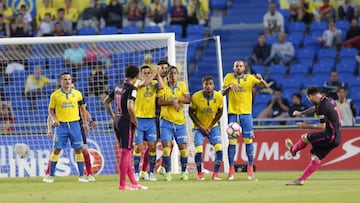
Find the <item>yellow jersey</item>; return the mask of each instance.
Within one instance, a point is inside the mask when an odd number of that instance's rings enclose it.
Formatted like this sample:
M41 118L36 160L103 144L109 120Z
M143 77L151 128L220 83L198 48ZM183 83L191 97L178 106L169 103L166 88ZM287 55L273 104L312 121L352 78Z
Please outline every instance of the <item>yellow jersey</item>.
M71 122L80 120L79 111L79 106L78 102L82 101L83 97L81 92L75 89L70 89L69 93L65 93L60 87L59 89L55 91L51 94L49 108L51 109L55 109L57 121L58 120L61 122Z
M165 101L170 101L177 98L184 98L184 95L189 95L189 93L188 88L187 88L185 83L181 81L178 81L174 87L170 87L169 82L164 83L164 88L158 92L158 97L164 96ZM174 106L172 105L165 106L161 106L161 112L160 116L161 118L173 123L176 124L180 125L185 124L185 117L183 109L183 104L179 104L181 105L181 109L180 111L176 111Z
M29 92L30 90L30 88L42 89L44 86L45 85L50 83L50 79L45 76L43 76L43 74L39 80L36 80L34 75L32 74L27 77L27 79L25 89L25 93ZM35 87L28 87L32 85Z
M233 73L229 73L225 76L224 81L224 87L231 85L235 85L240 89L236 92L231 89L229 90L228 99L228 114L251 114L252 112L252 90L256 85L260 83L260 80L258 79L254 76L250 74L245 74L241 77L239 78Z
M193 94L191 101L190 108L195 110L195 115L203 126L205 127L209 127L216 115L219 109L223 107L223 98L222 94L216 91L213 91L212 97L208 98L204 97L203 91L201 90ZM197 126L193 122L194 128L197 128ZM218 124L217 123L213 126L217 126Z
M51 15L51 20L54 20L56 15L57 15L57 13L55 9L51 7L39 7L37 10L36 20L39 24L45 17L45 14L48 13L52 14Z
M144 87L138 87L135 85L137 88L137 97L135 101L135 111L136 117L141 118L153 118L155 117L156 105L157 92L158 88L157 81L153 80L150 84Z

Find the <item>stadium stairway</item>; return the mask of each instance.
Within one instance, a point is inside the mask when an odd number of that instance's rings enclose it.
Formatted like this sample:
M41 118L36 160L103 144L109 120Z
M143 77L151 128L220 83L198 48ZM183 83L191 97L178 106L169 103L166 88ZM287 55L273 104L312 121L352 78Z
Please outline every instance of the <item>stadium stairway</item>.
M257 23L262 23L263 17L265 13L267 10L267 5L268 1L266 0L255 0L257 1L251 0L235 0L237 1L232 1L232 4L228 6L227 15L223 17L223 25L235 24L244 23L248 24Z

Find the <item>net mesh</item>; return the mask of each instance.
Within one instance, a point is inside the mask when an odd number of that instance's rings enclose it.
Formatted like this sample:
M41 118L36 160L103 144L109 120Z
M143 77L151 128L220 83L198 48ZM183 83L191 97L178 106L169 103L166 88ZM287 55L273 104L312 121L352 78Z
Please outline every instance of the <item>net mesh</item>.
M115 137L111 125L111 120L104 107L101 103L102 98L117 85L120 81L124 80L124 70L127 65L132 64L138 66L145 64L152 66L158 61L166 59L169 52L168 39L145 39L113 41L107 41L105 36L100 36L104 38L101 42L91 42L93 41L74 43L70 39L70 43L65 41L58 43L58 37L48 44L40 44L33 42L29 39L29 45L0 45L0 64L3 93L1 97L2 105L8 109L7 116L1 115L0 126L0 176L6 177L13 176L42 176L48 161L52 145L51 140L46 137L46 122L48 114L48 106L51 93L59 87L58 78L61 72L72 72L75 88L82 92L85 97L88 109L92 116L98 123L98 127L90 130L87 135L89 148L94 172L104 174L112 174L116 173L117 164L116 160L117 154ZM56 175L77 175L76 163L72 152L68 143L68 148L64 150L58 163ZM187 43L176 42L176 66L180 67L180 80L187 82ZM16 143L27 143L31 150L31 156L25 160L19 158L14 152L13 148ZM41 74L47 78L33 85L30 81L39 79L34 73L41 69ZM189 127L189 138L191 138L191 132ZM190 120L187 116L187 121L190 125ZM41 88L43 82L47 83ZM35 75L32 80L31 75Z

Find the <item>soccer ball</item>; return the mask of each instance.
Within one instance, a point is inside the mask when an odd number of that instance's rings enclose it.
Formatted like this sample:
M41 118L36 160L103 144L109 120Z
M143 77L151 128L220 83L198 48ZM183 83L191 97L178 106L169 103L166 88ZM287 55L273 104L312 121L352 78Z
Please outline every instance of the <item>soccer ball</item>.
M30 155L30 149L28 145L24 143L17 143L16 145L15 143L14 149L15 153L21 158L23 159L24 158L28 158Z
M241 126L237 123L236 122L233 122L229 123L226 129L226 131L228 135L229 136L233 138L236 138L241 135L242 131L242 130Z

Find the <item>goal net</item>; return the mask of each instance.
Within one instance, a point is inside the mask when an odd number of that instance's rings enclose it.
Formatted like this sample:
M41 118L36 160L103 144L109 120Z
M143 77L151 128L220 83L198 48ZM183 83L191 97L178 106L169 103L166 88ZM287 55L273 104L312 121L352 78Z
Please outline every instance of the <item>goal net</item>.
M59 87L58 78L61 72L72 72L75 87L84 94L88 109L92 116L98 123L98 127L90 130L87 136L88 147L91 155L94 174L117 174L117 143L111 125L111 119L101 103L102 97L124 79L124 69L129 64L133 64L139 67L144 64L150 65L155 64L160 60L167 59L170 64L179 66L180 72L180 80L187 81L187 43L175 42L174 33L161 33L157 34L111 35L30 38L20 38L0 39L0 79L2 84L0 92L2 111L0 118L0 177L43 176L52 147L52 140L46 137L46 122L48 114L48 106L51 93ZM63 150L58 162L56 172L57 177L78 174L73 152L69 143L67 148ZM30 155L26 158L21 157L14 152L14 146L19 143L28 145L30 149ZM38 72L47 77L34 84L30 81L39 81ZM175 165L173 171L177 168L175 155L174 161ZM190 119L187 117L187 122L190 127ZM191 132L189 127L189 138L191 139Z

